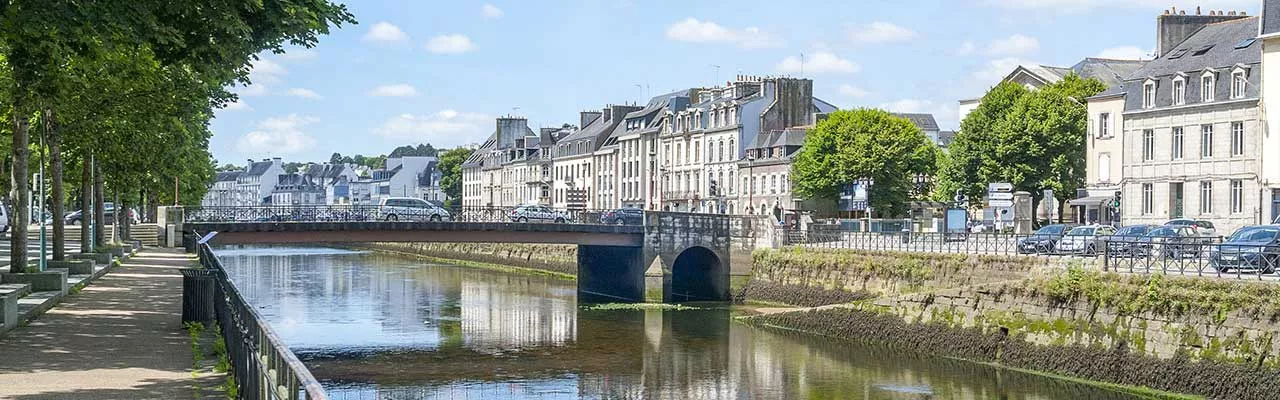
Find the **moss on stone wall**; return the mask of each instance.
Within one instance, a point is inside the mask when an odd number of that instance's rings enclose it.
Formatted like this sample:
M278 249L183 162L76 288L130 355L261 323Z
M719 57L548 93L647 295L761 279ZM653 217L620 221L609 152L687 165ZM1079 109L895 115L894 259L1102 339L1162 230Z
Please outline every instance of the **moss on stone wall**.
M369 243L359 246L365 249L390 251L442 259L484 263L546 271L562 275L577 276L577 247L572 245L467 243Z

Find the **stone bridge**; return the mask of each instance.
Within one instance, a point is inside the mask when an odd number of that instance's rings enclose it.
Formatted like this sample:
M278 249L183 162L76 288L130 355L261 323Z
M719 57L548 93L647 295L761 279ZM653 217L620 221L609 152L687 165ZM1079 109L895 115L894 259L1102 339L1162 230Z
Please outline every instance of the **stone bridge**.
M730 298L731 276L749 274L752 251L757 248L776 246L774 227L766 217L646 211L639 224L606 224L579 219L558 223L475 221L418 221L363 221L251 220L171 217L176 232L204 234L217 231L213 245L393 242L460 242L572 244L578 246L578 297L587 302L657 302L724 301Z

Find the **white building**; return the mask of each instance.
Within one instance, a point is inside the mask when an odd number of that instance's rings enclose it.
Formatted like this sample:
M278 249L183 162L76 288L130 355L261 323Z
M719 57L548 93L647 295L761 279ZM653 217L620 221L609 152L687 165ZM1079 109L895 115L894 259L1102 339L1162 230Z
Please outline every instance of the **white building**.
M237 206L237 198L236 185L238 177L245 171L227 171L223 172L218 172L213 183L202 199L201 204L206 207L216 207Z
M253 206L270 204L279 176L284 173L281 160L279 157L256 162L250 161L249 165L244 172L237 177L235 185L235 206Z
M376 204L384 197L410 197L419 198L439 204L444 204L445 196L439 185L442 174L438 167L438 158L431 156L405 156L394 158L388 158L384 169L372 171L372 175L367 184L369 196L367 200L369 204Z
M1263 130L1257 139L1258 163L1260 167L1258 196L1264 213L1261 217L1262 222L1280 223L1280 132L1273 132L1270 127L1280 127L1280 112L1272 113L1263 108L1262 113ZM1261 104L1280 104L1280 4L1273 0L1264 1L1259 34L1262 47L1261 76Z

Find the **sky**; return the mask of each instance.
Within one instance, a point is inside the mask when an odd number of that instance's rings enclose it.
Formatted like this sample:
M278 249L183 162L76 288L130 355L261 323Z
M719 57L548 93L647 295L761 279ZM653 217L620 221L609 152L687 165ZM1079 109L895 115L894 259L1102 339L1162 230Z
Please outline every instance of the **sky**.
M685 88L721 85L738 74L794 76L813 79L815 96L843 108L876 107L898 112L932 112L944 130L958 128L958 100L978 97L1020 64L1069 66L1086 57L1149 58L1155 47L1156 16L1171 6L1184 9L1242 10L1256 16L1259 0L866 0L641 2L625 0L542 1L491 1L353 0L345 2L360 23L334 30L311 49L289 48L285 54L263 54L251 70L252 85L234 88L240 100L215 114L211 150L220 163L243 164L246 159L281 157L288 161L327 161L332 153L377 155L402 145L428 143L440 149L481 142L492 133L496 116L514 115L528 118L531 128L577 123L579 111L617 104L644 102L653 95Z

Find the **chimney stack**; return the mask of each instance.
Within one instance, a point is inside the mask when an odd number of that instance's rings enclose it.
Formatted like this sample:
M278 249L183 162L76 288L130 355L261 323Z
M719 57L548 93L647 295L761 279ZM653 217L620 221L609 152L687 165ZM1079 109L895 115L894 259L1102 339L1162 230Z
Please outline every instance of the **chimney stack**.
M1208 24L1238 19L1246 17L1243 13L1233 13L1229 15L1225 12L1220 10L1207 10L1207 14L1202 14L1201 8L1197 7L1194 15L1187 15L1184 10L1177 10L1173 7L1167 12L1157 16L1157 57L1160 57L1174 50L1177 45ZM1174 11L1179 11L1175 15Z

